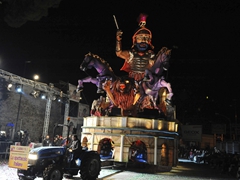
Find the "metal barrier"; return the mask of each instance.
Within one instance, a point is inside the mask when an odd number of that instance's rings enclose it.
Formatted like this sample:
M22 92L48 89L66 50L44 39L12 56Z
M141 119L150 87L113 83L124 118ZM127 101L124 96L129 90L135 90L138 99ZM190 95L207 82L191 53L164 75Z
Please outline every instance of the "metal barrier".
M227 142L228 141L224 142L217 142L216 144L216 148L221 151L225 151L227 153L231 154L240 153L240 142L236 141L232 142L232 141Z
M10 150L10 145L13 145L13 142L0 141L0 156L1 158L5 158L5 159L9 156Z

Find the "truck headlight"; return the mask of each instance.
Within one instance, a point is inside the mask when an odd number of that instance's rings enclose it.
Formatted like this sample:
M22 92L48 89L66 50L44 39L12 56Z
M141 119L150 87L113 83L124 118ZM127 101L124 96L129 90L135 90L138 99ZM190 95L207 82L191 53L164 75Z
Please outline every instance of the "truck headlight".
M37 160L38 159L38 155L36 154L29 154L28 157L29 160Z

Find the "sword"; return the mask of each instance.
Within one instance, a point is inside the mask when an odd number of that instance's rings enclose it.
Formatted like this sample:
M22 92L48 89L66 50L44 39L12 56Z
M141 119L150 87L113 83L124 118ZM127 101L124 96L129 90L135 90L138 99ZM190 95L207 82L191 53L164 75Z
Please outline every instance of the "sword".
M119 29L119 28L115 15L113 15L113 16L115 23L117 29Z

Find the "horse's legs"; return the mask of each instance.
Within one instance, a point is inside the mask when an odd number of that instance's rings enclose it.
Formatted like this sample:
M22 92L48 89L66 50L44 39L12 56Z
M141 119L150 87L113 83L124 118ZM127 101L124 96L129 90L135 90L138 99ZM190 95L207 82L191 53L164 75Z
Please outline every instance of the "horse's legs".
M166 82L165 80L160 80L160 84L164 87L165 87L169 90L168 91L167 97L165 101L170 105L171 105L171 99L173 95L172 88L171 89L171 84Z
M153 79L153 76L151 71L147 69L146 68L144 77L143 81L150 81L150 83Z
M157 94L156 92L156 94L152 96L153 106L154 104L154 109L159 109L157 105L158 92Z
M103 83L104 83L110 78L106 76L101 76L103 77L99 76L95 79L97 80L97 84L96 84L98 88L97 93L104 93L103 87Z
M78 86L77 87L78 89L83 87L83 81L82 80L78 80Z
M96 85L97 85L98 81L96 78L93 78L89 76L90 77L87 77L83 79L78 80L78 84L77 89L82 89L84 87L83 84L84 83L89 83L90 82Z
M160 84L164 87L166 87L169 93L168 94L167 96L170 100L173 95L172 88L171 89L171 84L166 82L165 80L159 80L161 81Z

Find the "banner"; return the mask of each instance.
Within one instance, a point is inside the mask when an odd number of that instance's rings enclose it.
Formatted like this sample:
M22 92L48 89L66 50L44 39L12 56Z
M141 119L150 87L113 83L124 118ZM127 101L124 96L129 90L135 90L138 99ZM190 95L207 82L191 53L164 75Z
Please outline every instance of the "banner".
M202 125L183 125L182 128L182 139L185 141L196 141L200 142L202 138Z
M79 102L81 97L80 96L80 92L76 93L73 92L77 89L77 86L73 85L69 83L69 98L70 100Z
M79 103L79 109L78 113L79 111L78 117L85 117L90 115L90 114L89 110L90 112L89 105L85 104Z
M10 153L9 162L8 166L12 168L22 169L27 170L28 166L28 160L29 148L30 150L29 146L19 146L11 145L10 148Z

